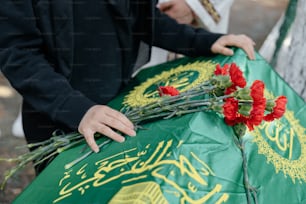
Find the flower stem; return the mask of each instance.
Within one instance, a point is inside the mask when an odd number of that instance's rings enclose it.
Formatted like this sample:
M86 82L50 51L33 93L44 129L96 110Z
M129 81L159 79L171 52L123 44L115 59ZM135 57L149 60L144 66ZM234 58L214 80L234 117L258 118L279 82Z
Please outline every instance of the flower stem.
M157 107L162 107L165 105L166 105L182 100L188 100L192 98L206 94L210 92L216 88L215 86L205 87L207 86L197 86L199 87L194 87L194 88L187 91L183 92L179 95L165 98L161 98L159 101L150 103L146 105L141 107L137 107L132 109L125 112L125 114L130 116L137 115L138 115L140 111L153 110Z
M258 204L257 199L256 189L249 184L248 169L247 165L247 161L246 154L244 150L245 150L245 144L242 138L238 138L240 149L243 161L243 178L245 190L246 190L247 204L251 204L251 192L253 196L252 196L255 203L256 204Z
M68 169L72 167L78 163L86 158L94 152L91 150L89 151L82 156L69 163L65 165L65 169ZM108 139L102 143L99 146L98 144L99 148L105 147L104 146L114 140L110 139Z
M198 99L190 100L186 99L182 101L177 103L169 104L168 98L164 100L160 101L160 103L156 103L154 109L149 109L145 112L144 109L136 107L132 112L128 112L125 114L132 122L138 124L136 123L142 122L146 120L163 117L168 119L176 115L181 115L189 113L197 112L198 111L209 110L209 107L220 100L223 104L223 100L231 96L227 95L225 96L216 97L212 102L212 99Z

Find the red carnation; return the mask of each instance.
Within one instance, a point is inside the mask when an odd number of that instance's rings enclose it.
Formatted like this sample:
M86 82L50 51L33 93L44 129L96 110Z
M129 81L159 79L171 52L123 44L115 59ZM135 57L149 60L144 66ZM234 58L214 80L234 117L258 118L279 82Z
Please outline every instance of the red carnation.
M225 103L223 106L224 114L225 118L225 123L230 126L232 126L236 125L240 123L245 124L247 123L248 118L238 112L239 108L239 101L233 98L230 98L226 99Z
M237 124L238 122L235 120L230 120L226 118L224 120L227 125L229 126L233 126Z
M214 72L215 75L228 75L228 73L229 65L227 64L225 64L222 68L220 64L218 64L217 63L216 68Z
M223 113L225 117L226 120L231 121L235 120L237 116L238 110L238 101L233 98L228 98L227 100L226 98L225 104L223 106Z
M273 121L274 119L278 119L282 117L284 114L286 109L287 99L285 96L281 96L279 97L275 100L275 104L276 104L273 109L273 111L269 114L265 116L264 115L264 120L267 121Z
M244 116L239 113L237 113L235 120L230 120L227 118L225 118L225 123L230 126L232 126L236 125L240 123L248 125L247 124L248 118Z
M219 64L216 66L215 75L226 75L230 77L231 83L232 85L225 90L225 94L228 95L236 91L238 86L239 87L244 88L246 85L246 81L241 70L240 71L239 67L234 63L230 64L225 64L222 68Z
M260 98L262 99L253 102L252 110L251 111L249 116L241 115L243 114L238 113L238 101L234 99L227 99L227 100L223 107L224 111L226 125L233 126L237 124L242 123L246 125L250 131L254 130L254 126L256 126L260 125L263 119L266 105L266 99L264 98ZM234 111L236 111L234 116Z
M180 94L178 90L172 86L159 86L158 89L159 95L162 96L167 95L171 96L175 96Z
M250 113L249 121L249 124L257 126L257 125L261 124L262 120L263 120L264 114L266 107L266 100L264 97L264 88L265 86L263 82L259 80L255 80L250 88L251 90L250 94L253 100L253 105L252 109ZM250 130L253 129L252 127Z
M253 102L253 106L251 112L250 111L250 116L248 120L249 123L256 126L260 125L263 119L266 105L266 99L264 98L260 98L262 99Z
M236 86L234 85L232 85L226 89L224 93L225 95L229 95L237 90Z
M251 93L250 94L254 102L258 100L261 100L264 96L264 88L265 86L263 82L259 80L255 80L251 86L250 89L251 89Z
M229 74L232 82L234 86L239 86L237 87L244 88L246 85L246 81L243 75L243 73L235 63L232 63L229 69Z

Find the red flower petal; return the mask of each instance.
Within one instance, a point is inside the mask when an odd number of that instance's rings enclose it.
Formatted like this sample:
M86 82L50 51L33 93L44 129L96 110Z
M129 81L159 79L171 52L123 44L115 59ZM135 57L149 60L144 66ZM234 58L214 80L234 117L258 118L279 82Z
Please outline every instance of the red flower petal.
M286 110L287 98L285 96L281 96L279 97L275 100L275 104L276 104L273 109L273 111L269 114L265 116L264 115L264 120L267 121L273 121L274 119L278 119L282 117L284 114Z
M215 75L227 75L228 73L229 65L227 64L225 64L222 68L220 64L218 64L217 63L216 68L214 72Z
M226 95L229 95L237 90L236 86L234 85L233 85L229 87L225 90L224 94Z
M238 101L233 98L227 98L223 106L223 113L225 117L226 121L232 121L236 119L238 111Z
M241 87L239 88L244 88L246 85L246 81L243 75L243 73L235 63L232 63L229 69L229 73L232 83L236 86Z
M259 80L255 80L251 86L250 89L251 89L251 93L250 94L253 99L253 101L261 100L264 96L264 88L265 86L263 82Z
M266 100L267 99L263 98L262 99L255 101L254 100L253 107L250 114L249 121L250 123L256 126L261 124L261 123L263 119L266 105Z
M172 86L160 86L159 85L158 90L160 96L166 95L175 96L180 94L178 90Z
M233 126L237 124L237 121L235 120L230 120L227 118L224 119L224 120L227 125L229 126Z

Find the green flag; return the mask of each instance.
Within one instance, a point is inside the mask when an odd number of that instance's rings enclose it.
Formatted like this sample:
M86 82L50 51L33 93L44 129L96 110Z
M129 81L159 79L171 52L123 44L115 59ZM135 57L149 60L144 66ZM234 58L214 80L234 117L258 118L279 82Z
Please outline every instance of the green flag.
M107 145L97 154L92 154L88 157L69 169L65 169L65 165L82 156L83 144L62 153L18 196L14 203L115 203L224 203L239 204L247 203L246 189L244 183L243 158L240 150L234 139L234 133L231 127L227 126L221 116L213 112L200 112L164 120L155 120L145 124L137 132L137 137L127 137L124 143L113 142ZM306 202L306 104L274 71L261 56L257 55L255 60L249 61L242 50L236 50L233 57L218 56L211 58L185 58L143 70L139 73L126 89L108 105L118 109L125 105L133 106L146 104L154 101L159 97L156 89L156 85L171 85L182 91L187 90L206 80L212 74L217 63L222 65L234 62L240 67L249 84L257 79L264 81L266 87L265 94L268 98L284 94L288 99L287 111L281 119L269 123L265 122L244 136L248 182L254 189L252 196L252 202L257 199L259 203L274 203L285 204L302 203ZM106 138L100 138L97 143L103 143Z

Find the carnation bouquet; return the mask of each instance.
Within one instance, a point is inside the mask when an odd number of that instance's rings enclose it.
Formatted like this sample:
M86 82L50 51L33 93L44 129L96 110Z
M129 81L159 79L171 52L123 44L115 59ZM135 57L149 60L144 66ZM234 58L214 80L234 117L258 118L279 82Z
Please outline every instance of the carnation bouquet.
M256 190L248 184L247 163L244 152L244 144L242 138L245 134L247 130L251 131L263 121L271 121L281 118L285 112L287 100L286 96L280 96L276 98L265 98L264 91L265 86L263 82L259 80L255 80L250 87L246 86L246 81L240 68L234 63L222 66L218 64L215 69L214 73L209 79L194 87L186 91L182 92L171 86L156 86L160 97L157 102L153 102L142 106L133 107L125 106L120 110L123 113L134 123L136 128L140 128L143 123L158 119L167 119L191 113L203 111L209 111L214 112L223 117L226 124L233 127L234 138L242 154L243 162L244 185L247 193L247 200L251 203L251 195L257 204ZM8 171L2 183L1 188L3 189L8 179L30 162L34 162L34 165L38 165L64 151L84 142L84 137L79 133L73 133L64 135L57 132L48 140L43 142L27 145L28 148L38 147L35 150L21 155L16 158L2 158L0 161L16 162L16 166ZM94 152L89 151L70 163L66 164L65 168L68 169L84 159ZM111 139L107 139L98 146L102 147L111 142ZM102 137L97 132L96 137Z

